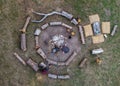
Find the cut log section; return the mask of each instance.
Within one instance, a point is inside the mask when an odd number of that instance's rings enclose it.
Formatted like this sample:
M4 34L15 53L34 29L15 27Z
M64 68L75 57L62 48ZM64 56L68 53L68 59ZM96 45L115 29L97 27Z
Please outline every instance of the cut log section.
M78 24L77 20L76 19L72 19L71 22L72 23L76 25Z
M38 54L44 59L48 58L47 57L44 52L40 47L37 51Z
M67 28L72 29L72 27L64 23L62 23L62 27L63 26Z
M111 36L114 36L117 29L118 25L115 25L111 33Z
M21 32L25 33L28 25L30 21L31 17L27 17L26 21L23 28L20 30Z
M62 25L62 22L50 22L51 27L52 26L57 25Z
M37 72L39 69L38 64L35 62L30 58L31 59L28 59L27 63L33 70Z
M69 19L70 21L73 17L73 15L68 13L69 12L62 11L62 16L63 16Z
M34 33L35 36L39 36L41 32L42 31L38 28L37 28Z
M74 52L70 55L69 59L64 63L67 65L69 65L72 60L74 59L77 54L78 53Z
M43 30L44 30L50 25L47 23L41 26L42 31Z
M14 53L14 55L22 64L26 66L26 62L16 53Z
M26 35L27 34L23 33L21 35L21 48L24 52L25 51L27 50L26 45Z
M82 59L82 61L80 63L79 67L82 68L83 68L87 61L87 58L86 58Z
M105 51L101 48L97 49L92 50L92 54L99 54L104 52Z
M81 38L82 44L85 44L85 39L83 31L82 26L79 25L78 28L79 26L79 31Z
M39 43L39 37L37 36L35 36L35 47L36 49L40 48Z

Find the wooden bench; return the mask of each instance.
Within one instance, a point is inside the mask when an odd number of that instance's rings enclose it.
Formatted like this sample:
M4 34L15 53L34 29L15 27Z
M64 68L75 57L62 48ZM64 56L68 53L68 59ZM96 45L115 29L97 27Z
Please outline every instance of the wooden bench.
M37 51L38 54L44 59L48 58L47 57L44 52L40 47Z
M74 58L74 57L78 54L74 51L70 56L65 63L67 65L71 64L70 63Z

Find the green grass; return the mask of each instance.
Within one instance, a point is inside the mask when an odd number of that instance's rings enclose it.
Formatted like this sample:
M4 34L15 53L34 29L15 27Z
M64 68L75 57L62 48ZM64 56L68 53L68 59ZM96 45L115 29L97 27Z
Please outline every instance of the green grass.
M12 56L14 55L12 55L14 51L18 52L25 59L29 58L24 56L30 56L36 60L38 61L40 60L41 61L40 57L37 55L33 55L36 53L34 52L30 52L34 50L33 46L34 42L33 32L37 25L38 26L40 25L38 24L34 24L32 23L29 27L29 31L28 29L27 36L28 46L32 46L33 47L28 47L28 51L24 53L19 48L19 29L23 26L25 19L25 11L21 9L25 8L23 3L21 4L19 3L15 0L0 0L0 52L0 86L52 86L120 86L120 79L119 75L120 71L120 42L120 36L119 29L118 27L118 32L112 37L109 35L105 42L99 45L92 45L93 47L98 46L102 47L105 51L103 54L99 55L102 59L103 61L102 65L98 65L94 63L94 58L95 56L90 55L88 50L88 53L84 56L88 56L89 60L87 67L80 69L78 68L78 64L80 60L80 59L74 64L70 65L69 70L70 68L71 79L67 80L45 80L44 82L40 82L36 80L35 73L29 67L25 67L19 63L17 59ZM72 13L76 16L80 17L82 21L81 23L84 24L88 24L89 22L88 16L94 14L99 14L101 21L110 21L111 23L111 29L116 23L120 28L120 0L65 0L64 4L60 5L67 8L64 8L69 10L71 7L73 11ZM35 6L41 5L40 1L38 0L30 0L34 2L31 3L38 4ZM86 50L87 46L82 46L82 51ZM51 11L51 8L47 9ZM108 11L108 15L106 11L106 9Z

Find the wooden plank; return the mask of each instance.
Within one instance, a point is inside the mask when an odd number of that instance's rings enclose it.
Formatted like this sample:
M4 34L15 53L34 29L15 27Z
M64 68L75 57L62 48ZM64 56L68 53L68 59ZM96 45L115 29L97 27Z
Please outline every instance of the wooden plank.
M85 58L81 60L79 67L82 68L83 68L87 61L87 58Z
M93 44L96 44L104 42L104 37L102 33L101 35L93 36L92 37Z
M74 59L77 54L76 52L73 52L70 56L65 63L67 65L69 65L72 60Z
M27 50L26 43L26 35L27 34L23 33L21 35L21 48L24 52L25 51Z
M111 36L114 36L116 31L117 31L117 29L118 25L115 25L111 33Z
M25 67L26 65L26 63L15 51L14 55Z
M102 22L102 33L109 34L110 34L110 22Z
M95 15L90 15L89 18L91 24L93 24L95 22L100 22L100 19L98 14L93 14Z
M85 37L92 36L93 36L93 31L90 23L89 25L87 25L83 26L85 35Z
M83 31L82 26L79 25L78 28L79 26L79 31L81 38L82 44L85 44L85 39Z

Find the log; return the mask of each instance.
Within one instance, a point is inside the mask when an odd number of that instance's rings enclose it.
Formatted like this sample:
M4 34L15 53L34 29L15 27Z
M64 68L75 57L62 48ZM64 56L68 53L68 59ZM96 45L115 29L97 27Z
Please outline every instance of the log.
M35 36L35 47L37 50L40 46L39 45L39 37L37 36Z
M72 29L72 27L64 23L62 23L62 27L63 26L67 28Z
M25 66L26 66L26 62L16 53L14 53L14 56Z
M53 79L57 79L57 75L53 74L48 74L48 77Z
M47 23L41 26L42 31L43 30L44 30L50 25Z
M37 51L38 54L44 59L48 58L47 57L44 52L40 47Z
M117 29L118 25L115 25L111 33L111 36L114 36Z
M24 52L25 51L27 50L26 45L26 35L27 34L23 33L21 35L21 48Z
M62 11L62 16L63 16L69 19L70 21L73 17L73 15L68 13L69 12Z
M92 50L92 54L99 54L104 52L105 51L101 48L97 49Z
M79 26L79 31L81 38L82 44L85 44L85 39L83 31L82 26L79 25L78 28Z
M28 59L27 63L33 70L37 72L39 69L38 64L35 62L30 58L31 59Z
M83 68L83 67L86 63L87 62L87 58L86 58L82 59L82 61L80 63L79 67L82 68Z
M58 75L58 79L69 79L71 77L68 75Z
M70 63L74 58L77 54L76 52L73 52L70 56L65 63L67 65L71 64Z
M39 36L41 32L42 31L38 28L37 28L34 33L35 36Z
M31 17L27 17L26 21L23 27L20 31L24 33L25 33L28 25L30 21Z
M56 25L62 25L62 22L50 22L50 24L51 26Z
M76 25L78 24L77 20L75 18L71 20L71 24L72 23Z

